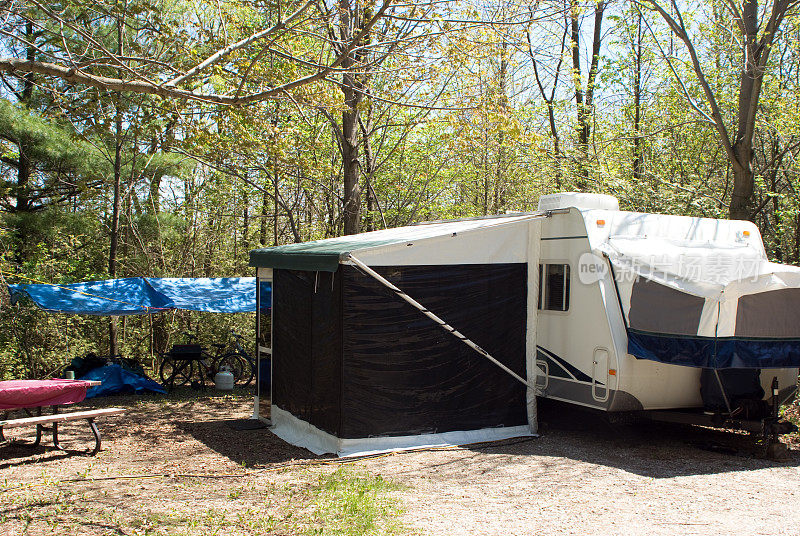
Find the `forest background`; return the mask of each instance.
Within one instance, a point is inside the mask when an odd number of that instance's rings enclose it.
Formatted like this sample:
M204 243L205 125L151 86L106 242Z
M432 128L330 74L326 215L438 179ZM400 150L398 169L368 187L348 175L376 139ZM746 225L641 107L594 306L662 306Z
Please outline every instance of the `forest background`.
M797 1L558 0L554 1L246 0L65 0L51 4L30 0L0 0L0 273L4 283L46 282L56 284L126 276L207 277L254 275L247 263L250 249L404 225L420 221L535 210L539 195L560 191L602 192L618 197L623 209L755 221L772 260L800 264L800 20ZM94 351L148 360L189 331L216 343L233 327L253 337L253 315L218 315L182 312L116 319L46 314L27 304L11 306L3 289L0 316L0 378L45 377L74 357Z

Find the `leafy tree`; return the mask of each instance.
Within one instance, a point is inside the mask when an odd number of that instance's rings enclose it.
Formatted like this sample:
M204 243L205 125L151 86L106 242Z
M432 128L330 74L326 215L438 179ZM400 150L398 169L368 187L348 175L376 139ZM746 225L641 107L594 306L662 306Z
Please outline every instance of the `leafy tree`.
M713 127L733 171L733 184L729 211L731 219L753 219L753 211L751 206L755 183L753 168L754 149L753 143L762 90L770 65L770 57L776 37L786 17L794 13L800 3L794 0L769 0L762 5L756 0L745 0L740 3L730 0L709 3L716 13L727 12L728 18L712 17L711 21L735 36L734 42L738 44L735 67L739 86L737 103L728 114L721 104L720 96L712 86L709 66L701 60L702 37L705 33L700 25L691 25L685 16L685 10L674 1L667 7L655 0L643 0L643 4L657 12L684 46L688 55L688 60L702 90L702 95L699 99L686 92L688 102L704 121ZM674 70L676 76L680 76L678 71Z
M73 130L45 118L21 105L16 105L0 98L0 136L5 146L0 160L4 166L2 187L4 194L0 199L0 203L5 211L16 213L34 212L73 199L88 188L96 186L108 169L96 147L78 138Z

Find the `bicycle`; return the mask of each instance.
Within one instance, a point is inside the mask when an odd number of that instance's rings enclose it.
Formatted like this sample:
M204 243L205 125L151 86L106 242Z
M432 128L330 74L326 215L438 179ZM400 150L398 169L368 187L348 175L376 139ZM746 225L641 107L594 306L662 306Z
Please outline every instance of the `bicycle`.
M223 366L227 366L234 376L234 380L237 385L248 386L252 381L255 375L256 369L256 362L244 348L240 341L244 340L244 337L231 330L230 335L233 339L235 349L218 358L217 365L219 369Z
M255 365L252 359L238 342L244 338L232 331L234 337L236 350L223 355L223 350L227 348L228 344L213 344L216 351L213 356L198 344L184 344L174 345L170 351L161 354L162 362L159 371L159 375L163 383L170 389L176 385L180 386L195 382L199 379L199 383L204 389L206 378L213 380L218 372L224 369L229 371L233 376L235 384L246 386L251 383L255 370ZM191 341L197 339L194 335L186 334L186 338Z
M213 378L217 371L213 357L208 354L202 346L192 343L197 338L190 334L185 334L185 338L191 342L187 344L176 344L168 351L161 354L162 361L159 370L159 375L162 383L170 389L177 385L181 386L198 381L205 388L205 378Z

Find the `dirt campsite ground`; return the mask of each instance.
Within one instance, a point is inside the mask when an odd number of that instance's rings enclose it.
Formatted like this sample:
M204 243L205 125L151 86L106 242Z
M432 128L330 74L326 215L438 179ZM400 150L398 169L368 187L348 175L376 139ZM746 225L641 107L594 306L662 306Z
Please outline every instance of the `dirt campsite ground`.
M82 406L113 405L129 408L126 414L101 421L105 449L95 457L64 454L49 446L32 449L17 442L0 448L0 534L177 534L209 536L215 534L343 534L498 535L521 534L738 534L800 534L800 445L792 444L788 461L774 462L754 457L746 436L701 429L662 425L608 426L591 417L556 406L542 407L543 433L539 438L473 446L468 448L420 451L346 462L320 457L282 442L265 429L246 429L253 399L246 392L233 395L188 392L168 397L120 397ZM63 433L86 439L83 425L74 424Z

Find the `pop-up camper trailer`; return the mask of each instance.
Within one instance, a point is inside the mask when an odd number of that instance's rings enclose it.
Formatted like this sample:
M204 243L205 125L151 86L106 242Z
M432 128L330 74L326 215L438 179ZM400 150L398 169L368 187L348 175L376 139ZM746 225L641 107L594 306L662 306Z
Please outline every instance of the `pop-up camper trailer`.
M535 213L431 223L253 251L250 260L260 280L273 282L271 344L272 364L271 418L274 432L287 441L316 451L343 455L423 445L460 444L536 433L536 395L610 412L645 412L705 408L730 417L742 412L753 416L766 400L785 401L794 394L800 363L800 268L768 262L757 227L749 222L623 212L613 196L567 193L542 197Z

